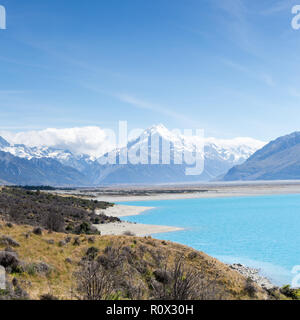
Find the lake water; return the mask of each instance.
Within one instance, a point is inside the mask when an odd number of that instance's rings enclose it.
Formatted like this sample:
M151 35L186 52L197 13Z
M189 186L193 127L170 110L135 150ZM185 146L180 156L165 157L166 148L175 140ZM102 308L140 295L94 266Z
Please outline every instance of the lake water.
M269 278L277 285L290 284L295 275L291 271L295 265L300 265L300 195L279 195L273 196L243 197L204 199L196 199L126 202L121 204L155 207L155 209L147 211L141 215L128 217L124 219L132 222L183 227L184 231L174 232L154 235L155 238L169 240L190 246L206 253L226 263L241 263L248 266L261 269L261 273Z

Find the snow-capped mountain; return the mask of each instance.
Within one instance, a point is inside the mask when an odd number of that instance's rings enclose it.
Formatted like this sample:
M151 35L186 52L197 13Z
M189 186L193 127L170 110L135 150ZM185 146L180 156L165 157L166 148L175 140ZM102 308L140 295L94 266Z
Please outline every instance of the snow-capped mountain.
M213 138L205 138L198 136L190 136L184 135L179 132L172 132L162 125L158 125L145 130L138 138L133 140L128 143L127 148L118 149L111 152L98 159L99 163L103 166L96 176L96 182L115 183L162 183L173 182L206 181L211 180L226 172L235 165L242 163L257 150L262 147L265 143L251 138L238 138L230 140L220 140ZM199 158L204 159L204 171L199 175L192 176L186 175L186 168L190 167L183 160L182 164L176 162L176 155L182 155L186 152L192 153L196 150L201 151ZM165 165L162 149L162 145L169 146L169 152L170 162ZM140 160L140 163L134 163L130 162L130 156L135 160ZM124 155L127 155L127 165L119 159L124 159ZM109 160L116 159L116 163L112 164ZM151 160L156 159L155 165Z
M86 170L88 166L92 164L96 161L91 156L85 155L76 155L68 150L58 149L45 146L33 147L29 147L23 144L19 144L11 145L7 141L0 137L0 151L6 152L11 154L17 157L29 160L34 159L39 159L44 158L57 160L62 164L76 169L80 171Z
M204 138L200 136L192 136L175 131L171 131L162 125L156 125L143 131L140 136L128 142L127 147L116 149L96 159L89 155L72 153L68 150L45 146L31 147L21 144L10 144L0 136L0 151L13 156L14 163L20 163L16 159L23 159L35 164L39 160L41 164L47 163L47 173L51 172L50 167L52 162L56 166L61 165L60 172L68 172L74 176L78 176L76 181L84 181L84 185L91 186L114 183L158 183L200 181L209 181L225 173L234 166L242 163L266 143L250 138L238 138L230 140L221 140L213 138ZM186 175L186 169L193 166L185 164L185 154L193 155L197 147L200 160L204 161L204 171L199 175ZM66 177L66 181L70 181L70 177ZM21 173L18 181L22 180ZM60 176L60 185L62 180Z

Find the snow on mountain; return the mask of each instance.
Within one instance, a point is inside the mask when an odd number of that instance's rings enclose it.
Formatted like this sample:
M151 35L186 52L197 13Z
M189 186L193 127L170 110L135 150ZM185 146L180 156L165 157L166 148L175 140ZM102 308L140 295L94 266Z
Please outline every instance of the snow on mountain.
M117 179L120 183L131 183L138 182L142 183L165 182L200 181L209 180L213 179L220 175L225 173L232 167L243 162L257 150L262 147L265 143L251 138L239 138L228 140L221 140L213 138L204 138L200 136L185 135L178 131L170 131L164 126L160 124L147 129L137 138L130 141L126 148L117 149L99 158L98 161L103 165L98 180L107 183L117 183ZM184 163L175 164L175 154L179 154L183 155L185 151L192 152L196 150L201 151L200 158L204 159L204 170L202 174L198 176L193 177L185 175L185 170L188 166ZM162 145L166 145L170 147L170 163L162 165ZM144 163L134 164L130 163L130 155L137 155L146 162ZM120 162L120 157L128 154L128 162L126 166ZM152 157L160 160L154 165L152 161ZM110 161L115 158L117 162L113 165ZM145 156L141 156L144 152Z
M206 147L205 152L206 158L213 158L218 156L225 160L234 162L235 163L239 163L243 162L251 156L255 152L259 149L263 147L266 143L252 138L239 138L224 140L225 139L205 138L205 145Z
M12 154L13 156L29 160L36 159L44 159L55 160L59 162L64 166L71 167L77 170L90 180L91 185L97 185L103 183L139 183L171 182L194 181L194 180L205 181L213 179L220 175L225 173L234 166L242 163L249 158L252 154L265 145L265 143L251 138L237 138L229 140L210 138L188 135L187 132L171 131L161 124L150 127L143 131L137 138L130 140L126 147L113 150L97 159L89 155L71 153L71 151L47 146L30 147L23 144L10 144L0 136L0 151ZM175 162L186 152L193 152L197 145L201 151L201 158L204 159L204 170L200 177L186 177L185 171L187 166L185 163ZM127 165L122 164L119 160L124 156L128 155L129 160ZM107 163L107 159L111 158L115 155L116 163ZM170 161L166 164L162 160L169 156ZM166 155L161 150L165 148L170 148ZM133 159L137 160L137 164L129 161ZM142 159L147 162L138 163ZM143 149L146 155L143 158Z
M86 170L88 166L92 164L96 161L93 157L86 155L76 155L71 152L67 150L51 148L46 146L36 147L29 147L23 144L19 144L11 145L7 141L0 137L0 151L6 152L12 154L13 156L29 160L34 159L40 159L44 158L57 160L62 164L76 169L82 172Z
M171 149L180 152L186 151L193 152L197 145L201 151L201 147L204 143L204 153L206 159L220 159L234 163L241 163L250 157L255 152L267 143L251 138L243 137L225 140L226 139L207 138L194 135L185 135L180 132L175 130L173 131L168 130L164 125L160 124L147 129L137 138L129 142L127 146L128 152L140 149L142 144L143 145L147 144L150 136L155 142L157 137L171 144ZM161 152L156 144L156 149L150 148L152 153L153 154ZM115 153L120 154L122 149L117 149Z

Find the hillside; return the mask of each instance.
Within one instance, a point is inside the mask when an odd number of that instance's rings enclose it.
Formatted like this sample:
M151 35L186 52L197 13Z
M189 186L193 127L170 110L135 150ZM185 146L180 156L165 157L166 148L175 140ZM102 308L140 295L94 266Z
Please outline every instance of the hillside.
M18 267L10 271L9 278L12 293L18 287L18 293L22 292L23 298L40 299L42 295L51 295L59 299L74 299L78 298L76 291L77 282L74 273L81 270L81 265L87 257L87 250L92 247L89 252L93 254L112 278L114 297L118 299L154 299L158 294L158 290L171 274L177 257L181 256L185 266L185 270L192 270L193 275L199 274L199 288L196 299L266 299L271 298L266 291L249 282L241 275L215 259L185 246L169 242L152 239L151 237L140 238L128 236L91 236L83 235L79 237L71 236L66 240L67 235L63 233L48 233L44 230L42 235L33 234L31 226L6 225L4 222L0 222L0 254L6 250L14 253L18 261ZM3 237L5 235L17 243L15 247L8 249ZM2 292L2 298L4 298L9 292ZM29 296L24 293L25 289Z
M98 231L91 225L119 221L119 219L106 216L102 214L96 214L96 210L105 209L114 205L107 202L93 200L95 201L74 197L64 197L38 191L31 191L20 188L6 187L0 188L0 218L12 223L25 224L45 228L51 231L59 231L78 234L83 233L92 234Z
M86 177L80 172L72 167L61 164L59 161L49 158L35 158L29 159L17 157L8 152L0 151L0 182L7 184L34 185L72 186L77 185L83 186L88 184Z
M281 137L271 142L264 147L253 154L246 162L241 165L236 166L229 170L227 174L223 177L223 181L248 180L296 180L300 179L300 132L295 132L291 134Z

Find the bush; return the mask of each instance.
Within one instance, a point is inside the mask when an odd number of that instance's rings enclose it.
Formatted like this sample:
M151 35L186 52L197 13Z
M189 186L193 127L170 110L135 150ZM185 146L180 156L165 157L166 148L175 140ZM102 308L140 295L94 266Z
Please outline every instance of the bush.
M188 258L191 260L195 259L197 256L197 252L193 251L194 252L189 253Z
M46 217L45 221L45 225L48 230L56 232L60 232L64 231L64 219L62 215L57 212L49 212Z
M134 236L136 235L132 232L127 230L127 231L124 232L123 235L128 236Z
M251 278L247 278L245 286L245 290L248 295L253 298L256 296L257 290L257 289L254 282Z
M63 247L67 244L66 243L64 240L60 240L62 241L59 241L58 245L60 246L58 247Z
M40 300L50 300L48 301L53 300L59 300L59 298L58 298L53 295L49 293L48 294L44 294L40 296Z
M95 247L90 247L86 252L86 258L87 256L89 260L94 260L97 256L99 252L99 249Z
M79 237L75 237L73 243L73 245L80 246L81 242Z
M98 262L94 261L85 261L81 266L80 270L74 274L77 282L77 286L76 290L78 295L78 298L84 300L108 300L112 298L114 294L113 281L110 273L105 270Z
M15 253L4 251L0 251L0 265L4 267L8 272L21 272L22 270L22 264Z
M216 282L219 275L216 275L216 279L212 280L205 280L201 273L196 270L186 266L183 260L183 257L178 257L171 268L164 267L164 269L155 271L154 274L157 279L152 281L153 297L156 300L199 300L220 299L216 287Z
M300 300L300 289L294 289L289 286L291 285L287 285L283 287L280 290L281 293L290 298L294 300Z
M33 276L33 275L38 274L48 275L50 273L51 269L51 268L47 263L43 262L38 262L40 263L33 263L26 265L25 269L27 273Z
M0 239L0 245L3 245L15 247L20 247L20 244L12 238L8 236L2 236Z
M43 233L42 228L38 227L34 228L32 232L36 235L42 235Z

